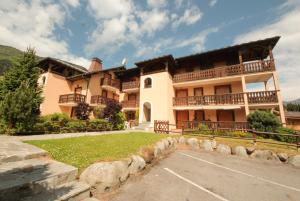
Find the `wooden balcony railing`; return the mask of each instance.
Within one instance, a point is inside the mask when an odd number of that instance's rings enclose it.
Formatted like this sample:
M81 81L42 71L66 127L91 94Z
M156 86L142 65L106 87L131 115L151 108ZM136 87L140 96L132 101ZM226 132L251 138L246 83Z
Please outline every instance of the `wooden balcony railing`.
M244 98L244 94L246 94L248 99L248 103L251 104L256 104L273 103L277 103L278 101L277 95L277 91L261 91L259 92L255 92L237 93L218 95L193 96L181 97L174 97L173 100L173 106L185 106L206 105L218 105L239 104L244 104L245 102Z
M128 82L123 82L122 85L122 90L133 89L139 88L140 86L140 81L132 81Z
M186 73L175 74L173 78L173 82L176 83L184 82L189 81L201 80L215 78L220 77L224 77L228 76L245 74L254 73L264 72L271 71L275 70L275 65L273 60L267 60L263 61L258 61L240 64L228 66L221 67L210 69L192 72Z
M277 91L261 91L257 92L249 92L247 93L248 101L249 104L253 104L270 103L276 103L278 102Z
M221 129L232 130L230 129L237 130L246 130L250 128L248 122L244 122L228 121L215 121L217 122L209 121L179 121L177 126L178 128L191 129L198 129L200 125L206 125L208 129L213 130L217 130Z
M119 89L120 89L120 81L118 80L107 78L103 78L101 81L101 86L106 85Z
M135 100L132 100L128 101L122 101L121 103L123 108L134 108L139 107L139 101Z
M59 103L76 103L85 102L86 98L86 96L85 95L77 94L63 94L65 95L60 95L59 98Z
M111 100L111 101L115 101L114 99L103 97L100 95L93 95L92 97L91 95L91 99L90 103L93 104L103 104L103 105L107 104L107 102Z
M173 106L186 106L205 105L215 105L234 104L244 104L244 98L243 93L238 93L234 94L214 95L197 96L179 97L174 97L173 100Z

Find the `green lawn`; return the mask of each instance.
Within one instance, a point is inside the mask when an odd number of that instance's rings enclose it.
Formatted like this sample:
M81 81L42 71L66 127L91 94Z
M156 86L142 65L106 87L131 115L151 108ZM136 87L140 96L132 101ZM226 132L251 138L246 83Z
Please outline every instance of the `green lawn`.
M124 134L116 134L96 136L86 136L73 138L57 139L49 140L29 141L25 141L28 143L36 146L48 151L54 159L74 166L79 168L79 170L83 170L85 168L89 165L97 161L105 161L116 160L127 157L137 152L140 147L144 146L151 145L163 138L167 136L165 135L156 134L150 133L138 133L134 133Z

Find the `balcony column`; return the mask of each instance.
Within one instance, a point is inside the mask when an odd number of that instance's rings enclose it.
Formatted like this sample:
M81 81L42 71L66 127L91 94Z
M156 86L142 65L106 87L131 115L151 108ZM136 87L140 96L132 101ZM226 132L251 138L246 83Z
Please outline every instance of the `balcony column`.
M268 81L264 81L265 92L266 91L270 90L269 89L269 86Z
M269 54L270 60L274 60L272 49L273 48L269 46Z
M277 72L274 71L272 74L273 74L273 78L275 90L276 90L278 103L280 115L282 125L285 127L286 125L286 121L285 116L284 109L281 96L279 84L279 80L278 77Z
M246 116L248 116L250 112L249 109L248 101L248 97L246 91L246 87L245 76L243 76L245 75L241 76L242 81L242 85L244 100L245 110Z
M239 62L241 67L242 75L244 72L243 61L242 54L242 53L239 49L238 54L239 58Z

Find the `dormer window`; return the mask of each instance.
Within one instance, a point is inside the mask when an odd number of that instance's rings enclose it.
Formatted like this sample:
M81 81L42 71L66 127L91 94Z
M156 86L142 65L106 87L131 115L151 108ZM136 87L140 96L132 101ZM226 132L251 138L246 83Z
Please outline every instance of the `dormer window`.
M151 88L152 86L152 79L150 78L146 78L144 81L144 88Z

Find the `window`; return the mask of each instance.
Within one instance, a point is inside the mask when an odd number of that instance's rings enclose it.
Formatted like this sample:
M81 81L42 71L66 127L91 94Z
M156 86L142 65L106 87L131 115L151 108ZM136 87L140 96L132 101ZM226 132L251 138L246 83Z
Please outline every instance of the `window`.
M152 86L152 82L151 78L146 78L144 81L144 88L151 88Z

